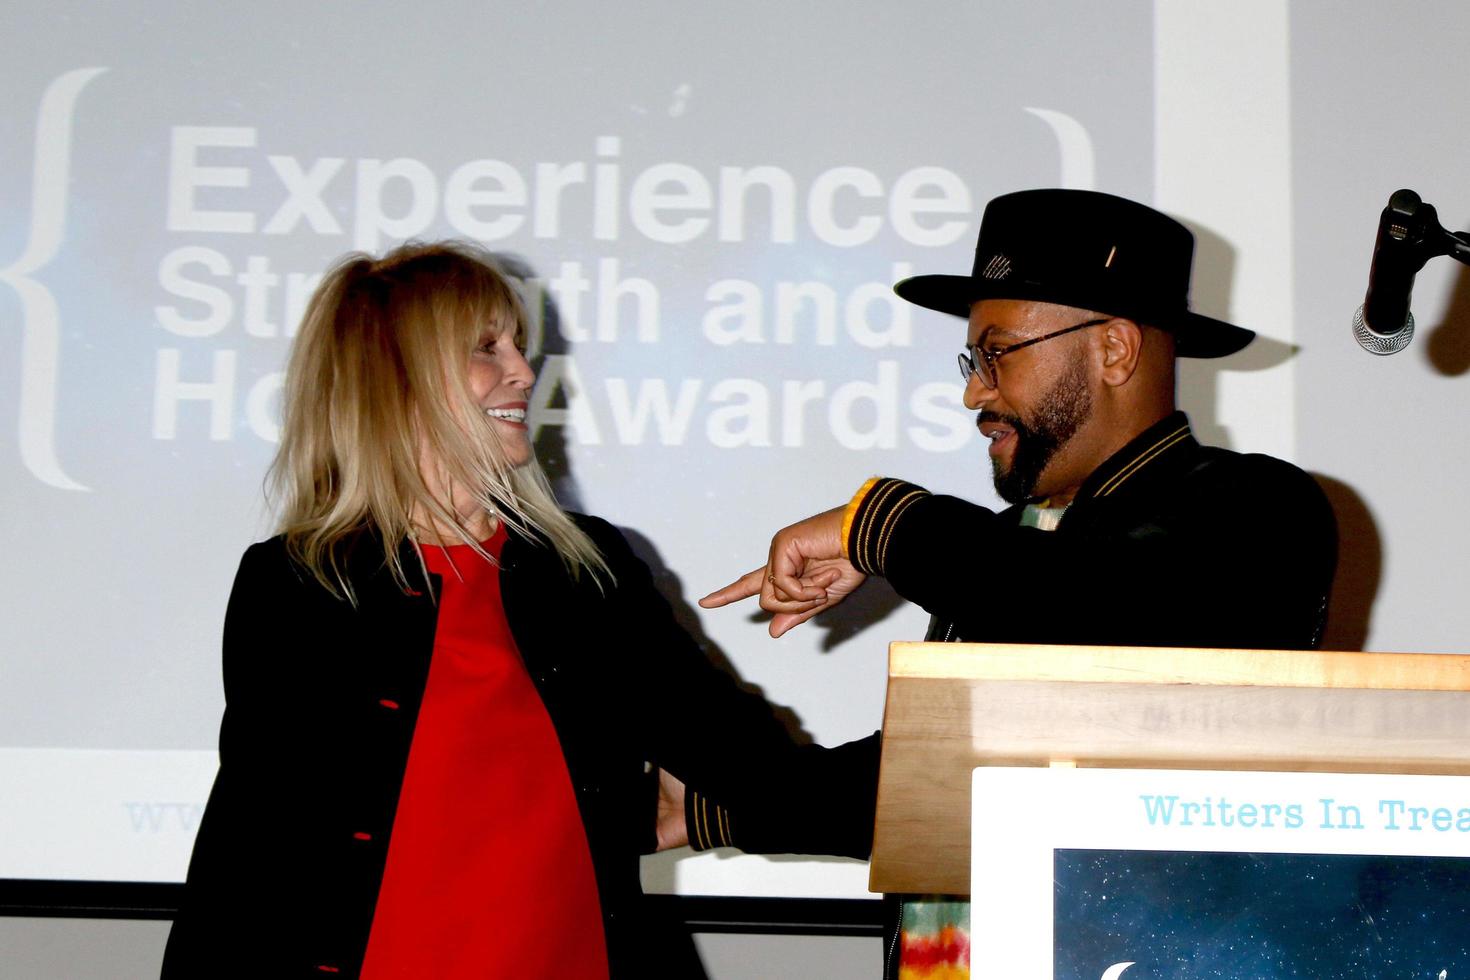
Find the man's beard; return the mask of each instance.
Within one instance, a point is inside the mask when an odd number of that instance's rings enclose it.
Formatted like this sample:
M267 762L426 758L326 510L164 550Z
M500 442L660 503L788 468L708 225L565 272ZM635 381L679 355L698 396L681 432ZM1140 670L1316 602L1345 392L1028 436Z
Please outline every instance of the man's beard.
M1006 503L1017 504L1031 500L1043 471L1056 454L1092 415L1092 401L1084 366L1080 361L1075 361L1042 399L1040 409L1029 423L1016 416L1004 416L991 412L982 412L979 419L1000 421L1015 430L1015 444L1009 468L1003 469L1000 459L992 458L993 479L997 493Z

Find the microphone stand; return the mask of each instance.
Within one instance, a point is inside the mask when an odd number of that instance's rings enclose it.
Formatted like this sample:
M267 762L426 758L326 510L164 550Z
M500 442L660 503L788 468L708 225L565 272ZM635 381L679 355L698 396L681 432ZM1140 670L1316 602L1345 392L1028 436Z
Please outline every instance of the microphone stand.
M1390 234L1400 240L1406 240L1415 247L1417 263L1420 267L1431 258L1440 255L1449 255L1466 264L1470 264L1470 234L1449 231L1440 224L1434 206L1423 202L1415 192L1406 189L1395 192L1391 197L1387 210L1397 219L1390 230Z

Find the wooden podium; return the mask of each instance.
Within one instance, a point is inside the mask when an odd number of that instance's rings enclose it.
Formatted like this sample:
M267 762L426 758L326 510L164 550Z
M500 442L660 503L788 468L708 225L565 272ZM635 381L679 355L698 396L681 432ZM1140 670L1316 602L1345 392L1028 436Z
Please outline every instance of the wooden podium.
M970 887L970 796L972 768L982 765L1456 774L1470 774L1470 656L1202 649L893 643L891 651L870 887L874 892L968 894Z

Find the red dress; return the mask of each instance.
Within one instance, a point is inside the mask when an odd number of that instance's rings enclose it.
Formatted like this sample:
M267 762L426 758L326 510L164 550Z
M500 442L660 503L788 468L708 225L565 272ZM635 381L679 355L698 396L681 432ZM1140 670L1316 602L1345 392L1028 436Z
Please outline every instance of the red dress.
M589 849L557 734L515 646L501 603L498 566L487 562L466 545L424 548L425 565L442 580L431 670L414 734L361 976L362 980L469 980L473 978L538 977L607 978L608 968L598 895ZM502 526L485 546L497 559L506 537Z

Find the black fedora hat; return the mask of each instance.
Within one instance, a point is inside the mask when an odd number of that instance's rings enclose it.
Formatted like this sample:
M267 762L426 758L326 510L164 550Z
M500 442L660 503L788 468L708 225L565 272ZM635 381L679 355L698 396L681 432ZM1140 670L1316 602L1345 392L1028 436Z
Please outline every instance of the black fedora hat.
M1222 357L1242 349L1256 336L1252 331L1190 311L1188 298L1194 238L1183 224L1147 206L1109 194L1085 190L1041 189L1011 193L991 200L983 216L971 275L922 275L906 279L893 286L898 296L923 307L967 318L973 302L984 299L1032 300L1093 310L1165 329L1174 335L1177 355L1193 357Z

